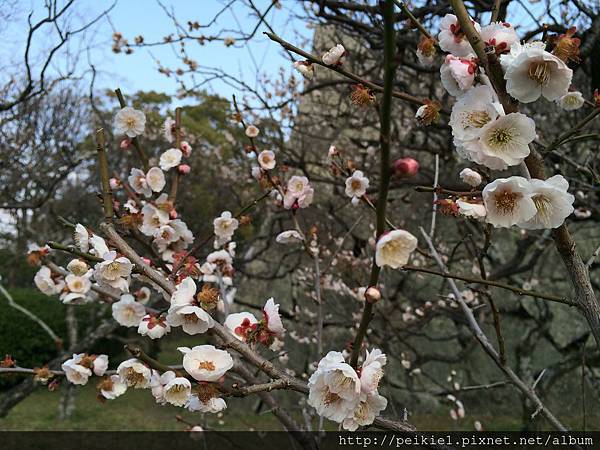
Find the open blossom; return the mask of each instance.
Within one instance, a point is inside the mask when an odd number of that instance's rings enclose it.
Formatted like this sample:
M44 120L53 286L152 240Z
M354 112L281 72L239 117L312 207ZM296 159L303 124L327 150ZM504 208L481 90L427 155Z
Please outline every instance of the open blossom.
M143 336L147 336L153 339L157 339L162 337L166 334L170 332L171 328L169 324L164 317L157 317L153 315L146 315L141 318L138 327L138 333Z
M458 145L457 140L462 141L474 140L480 136L484 126L498 117L501 108L496 95L493 89L486 85L480 85L470 89L460 98L453 104L449 123L452 129L452 133L455 139L455 144Z
M556 102L561 108L567 111L576 110L580 108L585 104L585 100L581 92L577 91L572 91L574 92L569 92L558 99Z
M479 203L473 203L461 200L457 200L456 203L458 207L458 213L464 216L479 220L485 218L486 214L486 210L484 205Z
M125 256L117 257L116 251L110 251L101 256L103 257L104 261L97 263L94 268L94 278L101 284L105 284L125 292L129 291L129 285L128 278L132 271L133 265Z
M198 381L215 382L221 379L229 369L233 368L233 360L230 354L226 351L217 349L211 345L200 345L192 348L182 347L177 348L184 354L183 360L183 364L185 371Z
M89 243L92 248L89 252L99 257L101 257L110 251L104 239L98 235L94 235L89 238Z
M301 176L292 176L288 182L286 192L283 201L284 208L289 209L294 207L305 208L309 206L312 202L314 194L314 189L310 186L308 178Z
M303 238L299 232L295 230L288 230L280 233L276 238L276 242L282 244L289 244L293 243L302 242Z
M276 163L275 156L274 152L269 150L263 150L258 156L258 161L260 165L263 170L271 170L275 167Z
M485 207L487 212L486 221L496 227L507 227L528 221L534 217L537 211L536 206L532 198L531 186L528 180L522 177L517 176L513 176L505 179L497 179L484 187L482 194Z
M139 194L142 194L146 197L150 197L153 191L155 192L159 192L166 186L166 180L163 171L158 167L151 167L145 175L142 170L135 168L132 169L128 178L129 183L134 191Z
M78 276L74 274L70 274L65 277L65 283L68 290L67 292L63 292L60 298L64 304L81 304L86 302L86 295L91 289L90 273L89 275Z
M115 135L125 135L131 138L143 134L145 128L146 118L144 113L131 107L124 107L115 115L113 125Z
M244 312L229 314L224 321L224 326L237 338L243 341L247 341L248 337L248 333L256 329L258 321L252 313Z
M393 230L383 235L377 242L376 247L376 263L379 267L388 266L395 269L399 268L407 263L411 253L417 248L417 238L410 233L404 230Z
M93 360L93 364L92 369L94 373L94 375L99 376L103 376L108 368L108 356L104 354L100 355L97 355Z
M344 419L342 423L343 428L350 431L355 431L360 426L364 426L371 425L375 419L387 406L387 399L375 392L374 394L361 396L360 401L350 416Z
M268 299L263 308L263 311L266 329L270 332L280 337L285 331L279 312L279 304L275 304L272 297Z
M105 378L98 385L98 389L102 397L108 400L112 400L120 396L125 393L127 389L127 385L122 382L121 381L119 376L115 374Z
M127 327L137 327L142 319L146 314L145 307L141 304L135 301L133 296L129 294L126 294L121 296L120 300L112 304L112 317L121 325Z
M83 225L78 223L75 227L73 237L75 244L80 251L86 253L89 251L89 240L90 236L87 230Z
M237 219L232 216L231 212L227 211L222 212L220 217L213 220L214 233L218 240L219 245L229 242L232 238L234 233L238 227L239 223Z
M476 187L482 183L482 176L477 172L469 168L464 168L459 175L461 180L472 187Z
M139 388L144 389L149 387L152 373L149 367L137 359L129 359L122 362L117 368L117 373L119 376L122 383L129 387Z
M254 138L258 136L260 132L259 128L253 125L248 125L245 131L246 136L250 138Z
M83 385L87 384L89 378L92 374L92 370L89 368L81 364L83 361L85 354L73 354L72 358L64 362L61 366L61 368L65 373L67 380L73 384L78 385Z
M473 60L466 58L462 58L451 55L447 55L445 60L440 69L440 76L442 84L449 94L455 97L461 97L468 89L472 87L475 79L475 73L477 66Z
M155 236L159 229L170 222L169 213L163 209L157 207L150 203L146 203L141 211L143 218L142 225L138 228L145 236Z
M202 398L198 395L192 395L188 401L186 405L186 409L190 411L195 412L211 413L215 414L220 412L227 408L227 406L223 398L216 397Z
M556 175L545 180L534 179L530 180L531 190L531 197L536 208L537 212L532 218L524 222L518 223L518 226L525 229L545 229L556 228L562 225L564 221L574 210L573 206L574 196L568 193L569 183L562 175Z
M346 187L345 190L346 195L351 198L353 203L356 203L365 194L369 184L368 178L364 176L362 171L357 170L353 172L352 176L348 177L345 182Z
M159 164L160 168L164 171L168 171L170 169L179 165L181 161L182 157L182 151L175 148L171 148L162 153L159 160Z
M196 291L196 286L194 281L191 277L187 277L177 286L175 291L171 297L171 305L168 311L167 322L171 327L181 326L186 333L192 335L206 332L210 328L214 325L214 321L210 315L203 309L199 306L195 297Z
M440 26L440 32L438 36L439 45L442 50L460 57L465 57L474 52L473 51L467 38L461 28L456 16L452 14L447 14L441 19ZM475 22L473 22L477 32L481 29L480 25Z
M510 51L512 45L519 40L515 30L509 23L501 22L493 22L481 29L480 35L486 46L494 46L497 54L502 54Z
M165 401L176 406L183 406L187 403L191 393L191 383L187 378L181 377L177 377L173 371L166 371L161 377L161 381L168 381L164 384L164 388L163 394Z
M507 115L498 117L496 120L487 124L482 128L480 137L475 144L478 152L484 156L499 159L507 165L512 166L520 164L530 153L529 144L536 138L535 123L532 119L521 113L511 113ZM481 162L485 165L485 160ZM496 167L489 167L493 169Z
M387 362L387 357L379 349L375 349L371 352L367 351L365 360L360 371L360 377L361 393L369 395L376 393L381 379L383 376L383 368Z
M52 273L50 268L42 265L34 277L34 282L36 286L40 291L46 295L51 296L60 293L64 286L64 281L56 280L52 277Z
M505 71L506 89L511 96L524 103L530 103L542 96L550 101L554 101L566 94L571 83L573 72L562 60L545 50L545 44L541 42L522 45L515 41L509 54L501 56L500 61Z
M349 364L345 363L342 353L331 351L319 362L317 369L311 376L308 381L309 393L308 404L314 407L319 415L340 423L353 412L360 399L361 387L360 381L356 372Z
M314 65L308 61L297 61L293 63L294 67L302 76L308 80L312 80L312 79L314 75Z
M343 45L339 44L333 47L323 54L322 59L323 63L327 65L338 65L342 64L346 51Z

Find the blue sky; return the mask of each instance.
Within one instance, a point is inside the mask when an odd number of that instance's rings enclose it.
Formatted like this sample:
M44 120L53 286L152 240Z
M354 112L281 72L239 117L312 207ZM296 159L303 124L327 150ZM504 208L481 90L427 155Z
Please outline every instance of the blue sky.
M94 45L79 61L80 71L88 68L88 58L98 70L96 87L102 89L113 89L118 86L125 92L141 90L153 90L174 94L178 86L174 80L157 72L156 58L169 68L180 67L174 48L167 46L137 49L131 55L115 54L111 51L113 29L118 31L131 42L135 36L142 34L147 42L162 41L163 36L177 32L174 24L156 0L119 0L107 19L103 19L85 39ZM284 57L278 44L273 43L261 33L266 29L263 24L249 45L239 44L233 47L226 47L221 40L201 46L194 42L188 44L191 57L202 66L218 67L252 85L258 84L257 71L275 76L281 67L291 70L288 60ZM163 5L174 14L184 27L189 19L206 25L230 0L163 0ZM44 13L43 0L30 0L17 3L8 31L3 32L8 36L9 45L0 50L0 56L4 61L21 53L27 14L32 10L36 13L34 17ZM282 9L272 8L267 16L269 24L283 37L297 43L300 36L311 37L311 33L301 22L293 17L295 12L299 12L300 3L295 0L282 0ZM223 38L239 29L252 30L259 20L250 15L251 11L239 2L221 15L216 23L209 28L194 33L198 34L213 35L222 30L232 30L221 34ZM74 23L95 17L113 3L109 0L78 0ZM208 90L229 97L236 90L217 79L204 86ZM39 51L47 47L49 40L40 35L33 47ZM272 0L253 0L260 12L267 8ZM75 49L80 42L75 42L71 48Z

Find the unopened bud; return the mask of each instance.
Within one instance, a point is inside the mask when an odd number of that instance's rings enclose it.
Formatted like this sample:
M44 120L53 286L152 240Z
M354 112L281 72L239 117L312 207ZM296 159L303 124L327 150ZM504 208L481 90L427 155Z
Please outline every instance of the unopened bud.
M395 161L393 166L394 172L397 176L404 177L411 177L417 174L420 166L418 162L414 159L410 157L402 158Z
M177 169L180 174L187 174L189 173L191 169L189 165L185 164L180 164Z
M365 298L368 303L372 303L373 304L378 302L381 298L381 293L377 287L371 286L365 292Z

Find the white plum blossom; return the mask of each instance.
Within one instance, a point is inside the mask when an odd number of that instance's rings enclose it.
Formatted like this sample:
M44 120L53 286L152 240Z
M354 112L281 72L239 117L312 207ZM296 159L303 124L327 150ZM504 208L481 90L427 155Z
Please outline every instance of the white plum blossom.
M146 118L144 113L131 107L125 107L116 113L113 124L114 132L117 135L125 135L131 138L133 138L144 133Z
M164 317L158 317L151 315L145 315L140 321L138 327L138 333L143 336L147 336L152 339L158 339L162 337L166 334L170 332L171 328L169 324Z
M369 395L376 393L381 379L383 376L383 368L387 362L387 357L379 349L375 349L371 352L367 351L365 360L362 366L360 377L361 393Z
M585 100L581 92L577 91L569 92L558 99L556 102L563 110L569 111L576 110L580 108L585 104Z
M214 414L218 413L224 410L227 406L223 398L216 397L212 397L208 399L204 400L200 399L198 395L192 395L189 399L186 405L186 409L193 412L213 413Z
M294 230L287 230L278 234L276 238L276 242L280 244L290 244L304 241L303 240L303 237L298 231Z
M91 369L80 364L85 356L82 352L81 354L73 354L73 357L64 362L61 366L61 368L65 373L67 380L71 383L77 385L83 385L87 384L89 377L93 374Z
M274 152L269 150L265 150L260 152L257 158L261 168L264 170L272 170L276 165L276 161Z
M447 14L441 19L440 26L440 32L438 35L438 41L441 49L456 56L463 57L467 56L473 52L466 36L462 30L456 16L452 14ZM478 32L481 28L480 25L473 21L475 27Z
M506 89L511 96L523 103L530 103L542 96L550 101L554 101L566 94L571 83L573 72L562 60L545 50L545 43L539 42L522 45L515 41L509 54L501 56L500 61L505 71Z
M80 259L72 259L67 265L67 270L73 274L78 276L82 276L86 274L89 270L90 269L87 263Z
M289 179L283 201L284 208L289 209L296 207L305 208L309 206L312 202L314 194L314 189L310 186L308 178L301 176L293 176Z
M260 132L259 128L253 125L248 125L245 131L246 136L250 138L254 138L258 136Z
M142 170L132 167L128 180L132 188L136 193L144 195L146 197L150 197L153 191L156 192L160 192L166 184L164 173L159 167L151 167L146 174Z
M52 276L52 272L50 268L42 265L34 277L34 282L36 286L40 291L46 295L51 296L60 293L64 286L64 282L61 280L55 280Z
M228 315L225 320L223 324L238 340L246 341L247 337L247 331L253 329L253 325L259 324L256 318L252 313L246 312L241 312L239 313L233 313Z
M359 378L355 370L345 362L341 352L330 351L319 363L317 369L311 376L308 381L309 393L308 404L314 407L319 415L339 423L343 422L354 410L360 400L361 387Z
M104 239L98 235L94 235L89 238L89 243L92 247L91 253L99 257L101 257L110 251Z
M265 325L268 331L278 336L282 336L285 331L279 312L279 304L275 304L272 297L268 299L263 308L263 312L265 321Z
M78 223L75 227L73 237L76 247L82 252L87 253L89 250L89 240L90 236L87 230L83 225Z
M104 261L97 263L94 268L94 278L101 284L107 285L125 292L128 292L129 288L129 283L128 278L131 274L133 266L129 259L123 256L117 257L117 253L114 251L110 251L101 256Z
M482 194L484 203L487 214L485 221L497 227L507 227L528 221L536 215L537 209L532 197L531 183L527 179L517 176L513 176L508 178L504 178L497 179L484 187Z
M230 354L226 351L218 349L211 345L200 345L192 348L184 347L177 348L184 354L183 361L183 366L188 374L198 381L211 382L215 382L221 379L229 369L233 368L233 360Z
M375 419L387 406L387 399L377 393L371 395L361 396L360 401L350 416L344 419L342 423L343 428L350 431L355 431L360 426L364 426L371 425Z
M575 197L568 193L569 183L562 175L556 175L545 180L534 179L530 180L531 190L531 197L536 208L537 212L532 218L524 222L518 223L518 226L525 229L544 229L557 228L562 225L567 217L574 211L573 204Z
M536 138L535 123L532 119L521 113L510 113L510 114L498 117L497 119L487 124L482 128L480 138L472 145L476 145L479 153L485 157L495 158L509 166L519 165L530 154L529 144ZM485 160L481 160L481 164L487 165ZM474 148L467 145L466 148ZM492 169L497 168L490 165Z
M346 179L345 184L346 186L345 191L346 195L352 199L353 204L357 203L362 196L365 195L367 189L369 185L369 179L363 175L363 172L359 170L355 170L351 176Z
M127 327L135 327L139 326L142 319L146 314L144 306L136 301L133 296L129 294L126 294L121 296L120 300L112 304L112 317L121 325Z
M163 171L167 171L172 168L177 166L181 163L182 155L183 157L182 151L176 148L171 148L162 153L159 159L159 166Z
M171 297L171 303L166 320L171 327L176 327L181 326L186 333L192 335L206 332L210 328L214 326L214 321L210 315L203 309L198 304L195 298L196 288L195 282L191 277L187 277L182 282L178 284L175 291Z
M486 210L484 205L480 203L473 203L462 200L457 200L456 204L458 207L458 213L464 216L479 220L485 218L486 214Z
M464 168L459 175L461 180L467 184L473 187L477 187L481 184L483 180L481 175L476 171L469 168Z
M501 54L509 51L514 43L519 41L518 37L514 28L509 23L503 22L493 22L481 29L480 36L486 45L495 47L497 54Z
M449 94L455 97L460 97L472 87L475 79L475 72L477 67L474 61L470 59L457 57L453 55L447 55L445 61L440 67L440 76L442 84Z
M99 389L100 393L104 398L108 400L112 400L120 396L125 393L127 389L127 385L123 383L118 375L114 374L109 377L105 378L99 385Z
M452 133L455 139L455 145L461 145L462 142L477 139L480 135L484 126L498 117L501 108L496 95L493 89L486 85L480 85L470 89L454 104L452 109L449 123L452 129Z
M170 222L169 213L163 209L158 208L154 205L150 203L146 203L142 209L143 222L139 228L142 233L148 236L154 236L161 227L168 224Z
M65 282L68 292L63 292L60 298L64 304L78 304L85 303L86 294L90 291L91 287L90 274L81 276L70 274L65 277Z
M308 61L297 61L293 63L294 67L302 76L308 80L312 80L312 79L314 75L314 65Z
M163 135L166 141L170 143L172 143L175 139L175 128L176 122L173 118L169 117L167 117L164 122L163 125Z
M343 45L339 44L333 47L323 54L322 59L323 63L327 65L338 65L342 64L346 51Z
M117 368L117 373L119 376L122 383L129 387L133 387L137 389L144 389L150 387L150 383L152 375L151 369L138 359L129 359L122 362Z
M376 255L375 259L376 263L379 267L388 266L395 269L399 268L407 263L411 253L417 248L417 238L407 231L403 230L393 230L380 237L376 245Z
M228 242L232 239L234 233L238 227L239 223L237 219L232 216L231 212L227 211L222 212L220 217L213 220L214 233L217 238L218 245L222 245Z
M172 374L172 378L164 386L164 397L165 401L176 406L184 406L188 401L191 395L191 383L187 378L181 377L176 377L175 372L169 371L162 374L165 375L169 373Z

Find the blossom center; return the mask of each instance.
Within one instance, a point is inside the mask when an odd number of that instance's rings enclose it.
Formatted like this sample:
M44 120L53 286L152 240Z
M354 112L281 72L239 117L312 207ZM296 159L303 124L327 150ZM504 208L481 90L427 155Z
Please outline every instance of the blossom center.
M134 118L132 117L130 117L126 119L125 122L127 126L127 127L132 128L135 126L136 122Z
M553 207L552 203L550 199L542 195L535 195L532 199L537 209L537 213L539 220L545 224L549 224L552 213Z
M522 194L510 191L505 191L497 193L494 200L496 208L503 214L511 214L517 205L517 201L521 198Z
M481 128L488 123L491 119L489 115L486 111L473 111L467 114L466 120L469 125L476 128Z
M125 379L127 380L128 384L134 386L138 384L141 384L145 379L144 375L136 371L132 368L128 368L125 372Z
M197 315L193 313L188 313L190 314L184 314L183 317L185 322L188 323L197 323L199 319Z
M550 68L548 62L534 62L529 66L528 73L529 78L536 82L539 86L545 86L548 84L550 76Z
M488 137L488 144L492 147L503 149L509 145L512 140L514 136L513 130L508 128L497 128L492 131Z
M198 365L199 367L199 369L203 369L209 371L213 371L216 369L214 363L211 361L200 361Z
M323 400L323 404L327 406L337 402L340 398L337 394L333 393L328 390Z

